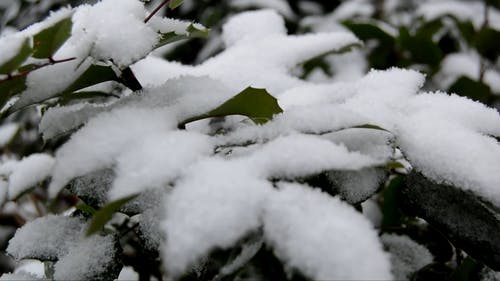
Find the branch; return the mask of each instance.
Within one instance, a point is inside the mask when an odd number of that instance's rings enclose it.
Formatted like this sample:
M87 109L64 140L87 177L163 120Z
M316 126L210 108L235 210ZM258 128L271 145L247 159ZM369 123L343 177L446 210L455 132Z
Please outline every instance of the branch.
M66 62L71 61L77 59L74 57L71 58L59 60L49 59L49 62L38 65L35 65L34 67L14 75L9 75L4 79L0 79L0 84L8 81L22 77L23 77L34 71L47 66Z
M154 9L146 18L144 21L144 23L147 23L161 8L167 4L170 0L164 0L161 4Z

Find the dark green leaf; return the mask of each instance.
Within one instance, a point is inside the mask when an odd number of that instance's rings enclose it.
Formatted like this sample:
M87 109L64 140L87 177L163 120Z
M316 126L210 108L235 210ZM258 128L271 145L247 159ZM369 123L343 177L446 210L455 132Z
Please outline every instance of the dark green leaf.
M464 281L475 280L477 277L479 270L481 270L483 266L479 263L469 256L464 259L458 268L454 271L449 280L452 281Z
M183 2L183 0L170 0L169 5L168 3L169 8L173 10L174 9L181 5Z
M362 124L364 125L360 125L351 127L349 128L355 128L368 129L379 130L387 132L391 132L389 131L388 130L376 125L370 124Z
M284 111L279 106L276 99L264 89L260 89L249 87L244 90L215 109L205 114L188 119L180 124L181 127L186 124L194 121L212 117L222 117L230 115L243 115L248 117L257 124L262 124L272 119L273 115Z
M65 89L65 93L75 92L75 91L107 81L117 81L118 77L117 76L110 66L95 65L91 65L80 77L67 88Z
M413 61L413 63L421 63L430 65L435 67L439 65L443 57L442 51L437 44L433 42L432 38L422 34L412 35L409 32L407 28L403 27L400 29L398 41L402 50L407 51L411 54L411 58Z
M492 96L491 88L487 85L482 82L473 80L465 76L461 76L452 84L448 90L449 93L453 93L473 99L473 100L485 102Z
M21 47L15 56L10 59L2 65L0 67L0 74L10 74L15 70L31 55L32 51L30 43L30 39L25 39L24 43L21 46Z
M394 42L394 38L388 33L376 25L371 23L363 23L347 21L342 24L349 29L359 38L364 41L371 39L375 39L380 41L380 44L385 45L390 44Z
M26 76L23 76L19 77L13 78L9 80L5 80L0 82L0 110L7 103L10 98L16 94L20 93L26 89Z
M77 205L76 204L75 208L85 213L85 214L93 216L97 211L92 207L84 203L81 203Z
M491 60L491 61L495 61L498 57L500 53L500 48L498 44L500 41L500 31L490 28L486 27L479 31L476 38L475 42L475 46L478 52L483 56Z
M52 26L48 28L43 30L34 36L34 48L33 57L38 58L51 58L56 51L61 47L70 36L72 27L72 20L70 16L58 22Z
M96 233L101 230L108 221L112 218L113 214L117 212L121 207L132 200L138 196L136 195L132 195L127 197L114 201L105 205L95 213L88 227L86 235L89 236Z
M194 24L190 24L186 30L187 34L176 34L175 32L161 33L160 34L160 39L158 43L154 48L158 48L167 44L175 42L181 40L193 38L204 38L208 37L209 31L209 29L201 29L197 28Z
M400 226L403 220L403 215L399 207L398 195L398 190L402 187L404 180L404 176L398 175L391 179L389 183L385 188L382 194L383 203L382 204L382 211L383 215L382 224L382 228L389 229L395 228Z
M399 189L400 193L401 204L406 212L421 217L442 233L457 247L463 250L470 256L482 262L495 270L500 270L500 230L500 215L493 209L473 194L450 185L436 183L426 178L418 172L412 172L406 178L406 184Z

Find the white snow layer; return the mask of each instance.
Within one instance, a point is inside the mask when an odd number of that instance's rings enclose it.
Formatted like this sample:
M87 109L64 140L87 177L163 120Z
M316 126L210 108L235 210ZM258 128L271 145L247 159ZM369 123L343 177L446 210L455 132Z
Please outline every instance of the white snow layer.
M202 161L190 168L185 177L181 180L168 197L164 205L166 206L165 217L162 226L167 238L163 256L167 269L171 275L179 275L190 265L216 247L227 248L231 246L248 232L257 228L260 224L259 216L266 196L270 191L271 187L269 182L255 177L247 170L251 168L241 163L214 158Z
M10 241L6 251L16 259L33 258L40 259L55 260L67 254L74 243L78 241L83 233L85 224L81 219L73 217L68 217L50 215L35 219L17 230L15 235Z
M55 265L54 280L92 280L104 273L116 262L116 241L112 235L102 236L94 235L81 241L77 244L72 246L66 255L59 260Z
M411 239L407 236L403 235L387 234L381 235L381 240L384 245L384 248L388 250L391 256L392 271L396 280L410 280L412 274L433 261L433 257L429 250Z
M19 125L16 123L10 123L4 125L0 127L0 148L2 148L9 144L12 140L19 130Z
M6 176L8 179L8 196L10 200L15 199L26 191L47 178L51 175L55 161L53 157L47 154L37 154L35 153L18 161L14 160L7 161L0 165L0 174Z
M389 257L383 250L376 232L368 220L358 213L350 206L342 202L337 198L333 198L325 193L297 184L280 184L279 189L269 200L263 217L265 240L273 246L276 255L292 268L298 269L307 276L315 280L392 280Z

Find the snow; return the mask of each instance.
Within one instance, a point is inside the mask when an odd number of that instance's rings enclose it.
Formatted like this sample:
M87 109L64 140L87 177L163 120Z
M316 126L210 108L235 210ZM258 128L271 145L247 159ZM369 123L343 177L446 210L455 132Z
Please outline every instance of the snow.
M345 147L314 136L300 135L292 135L284 137L280 137L268 143L250 157L250 166L258 167L260 174L265 178L281 178L292 179L317 174L324 171L331 170L356 170L378 164L375 160L368 156L355 152L349 152Z
M231 0L229 5L235 8L242 9L242 10L250 8L271 9L279 13L283 16L290 20L294 20L297 16L293 11L290 6L288 2L283 0Z
M447 15L451 15L462 21L471 21L476 29L479 30L484 21L484 3L480 1L437 1L435 2L427 2L420 5L415 14L420 15L428 21ZM497 9L491 8L489 10L489 25L497 30L500 29L500 13Z
M167 62L157 58L148 58L136 64L132 67L138 79L148 84L158 85L172 78L188 74L196 76L207 76L224 82L229 89L238 92L251 85L257 88L265 88L274 95L278 96L282 92L292 87L306 83L288 73L295 66L308 60L328 53L340 50L347 46L361 43L356 37L348 32L338 32L311 34L296 36L287 36L283 20L275 11L267 10L260 10L238 14L223 26L223 38L228 48L220 54L208 60L196 67L192 67L173 62Z
M88 5L80 6L76 11L73 17L73 27L72 34L73 38L77 38L74 43L79 45L88 46L90 54L95 59L104 61L111 60L119 66L124 67L147 55L153 48L159 39L156 30L148 26L143 21L147 14L146 10L141 2L136 0L106 0L98 3L92 6Z
M324 193L299 184L281 183L277 192L270 197L263 216L264 226L264 235L266 242L273 246L275 254L288 266L299 270L308 277L315 280L392 280L388 255L383 251L377 235L370 222L348 205Z
M230 247L248 232L257 228L260 224L259 214L266 197L271 190L270 183L252 176L251 167L244 165L240 162L230 161L214 158L209 158L190 167L185 177L180 181L167 198L164 204L166 206L165 217L161 226L167 237L166 243L163 249L163 259L169 273L176 277L188 267L216 247L224 249Z
M195 133L185 132L173 132L169 133L163 133L145 137L132 147L117 158L116 171L117 175L109 194L110 199L113 200L140 192L150 188L160 188L178 179L184 169L204 156L207 156L213 152L212 146L207 136Z
M16 34L15 35L0 37L0 48L2 52L0 56L0 66L4 64L17 55L26 39L26 38L23 37Z
M4 163L1 167L2 173L8 175L8 192L10 200L15 199L27 190L33 187L38 183L50 176L54 164L54 160L50 155L44 154L36 154L36 153L17 161L13 161L6 164Z
M287 31L286 30L284 20L275 10L261 10L254 12L246 12L233 17L226 23L224 24L222 37L226 46L229 47L239 43L246 42L267 37L279 35L285 35Z
M142 239L144 243L145 248L149 250L156 251L160 249L160 245L165 242L164 232L161 230L160 225L161 218L164 211L162 206L159 204L156 208L152 208L145 211L140 215L139 228L139 232Z
M428 249L404 235L384 234L380 237L382 242L391 255L392 271L396 280L409 280L414 272L429 264L433 261L433 257Z
M83 233L85 224L81 219L74 217L68 217L49 215L44 217L38 218L28 223L17 230L15 235L9 242L6 252L17 259L32 258L36 258L44 260L55 260L67 254L70 249Z
M5 124L0 127L0 148L2 148L9 144L12 140L19 130L19 125L16 123L7 123L9 124Z
M137 272L134 271L132 267L128 266L125 266L121 271L117 279L117 280L130 281L134 281L139 280L139 276Z
M81 241L70 249L67 254L58 261L55 265L54 280L94 280L100 277L113 267L117 255L115 245L116 242L112 235L103 236L95 235Z
M78 177L71 181L68 190L73 194L77 196L88 204L94 207L101 207L107 200L107 194L112 185L115 175L114 171L110 169L105 169L103 170L95 171L80 177Z
M53 178L49 188L50 195L53 197L73 178L79 176L98 170L111 167L116 159L123 150L133 143L133 139L152 133L171 130L176 127L170 114L164 110L135 107L126 107L103 113L89 121L86 126L73 135L70 141L64 144L56 153L56 162L54 168Z
M41 280L36 276L35 275L22 271L24 272L12 273L4 273L1 277L0 275L0 280L5 281L10 281L29 280Z
M374 168L361 169L363 170L340 172L336 171L328 173L328 178L333 184L335 190L339 193L340 197L344 199L351 204L356 204L364 201L377 191L386 178L385 171Z

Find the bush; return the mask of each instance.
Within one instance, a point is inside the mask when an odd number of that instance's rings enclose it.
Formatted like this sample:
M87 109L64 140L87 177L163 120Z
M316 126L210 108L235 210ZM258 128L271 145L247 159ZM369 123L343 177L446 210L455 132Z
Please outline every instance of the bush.
M24 30L0 37L0 87L3 122L0 133L4 154L0 167L4 216L0 222L18 228L5 250L14 260L37 264L32 260L43 262L44 270L28 271L20 264L14 273L5 273L0 279L108 280L137 278L214 280L251 279L359 280L495 278L500 262L499 229L500 183L499 112L477 101L496 104L498 49L491 43L497 35L498 12L495 3L461 2L419 4L416 14L408 14L409 7L371 4L363 1L345 1L327 15L317 15L330 7L291 1L251 2L189 3L175 10L182 1L154 1L155 5L169 4L168 13L210 21L215 30L207 43L182 43L184 39L205 40L209 31L203 24L161 17L138 0L104 0L97 3L63 8ZM482 20L469 17L468 9L486 11ZM172 56L198 63L189 65L164 59ZM463 96L429 90L440 86ZM237 12L262 5L271 9ZM474 74L459 64L475 65ZM193 51L187 59L182 49ZM298 34L287 35L287 27Z

